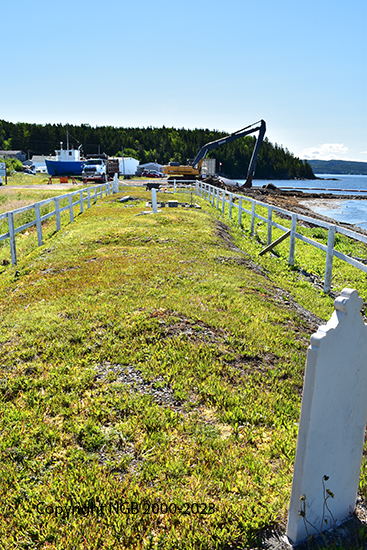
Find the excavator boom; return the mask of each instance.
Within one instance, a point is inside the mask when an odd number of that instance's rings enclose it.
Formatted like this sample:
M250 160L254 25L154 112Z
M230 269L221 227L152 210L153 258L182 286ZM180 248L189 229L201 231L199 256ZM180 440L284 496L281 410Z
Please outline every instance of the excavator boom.
M246 181L244 185L246 187L252 187L252 180L255 172L258 154L262 142L266 131L266 125L264 120L261 120L255 123L217 140L205 144L199 151L193 161L189 161L189 164L185 165L181 165L178 163L171 163L168 165L163 167L163 173L172 178L179 177L188 179L195 178L200 175L203 160L208 152L220 146L231 142L240 138L256 132L259 132L252 155L248 169Z
M261 120L255 123L217 140L207 143L200 149L195 158L191 163L194 168L201 165L201 162L205 157L208 152L220 146L231 142L240 138L259 131L248 169L246 181L244 185L246 187L252 187L252 180L255 172L258 154L261 145L266 131L266 125L264 120Z

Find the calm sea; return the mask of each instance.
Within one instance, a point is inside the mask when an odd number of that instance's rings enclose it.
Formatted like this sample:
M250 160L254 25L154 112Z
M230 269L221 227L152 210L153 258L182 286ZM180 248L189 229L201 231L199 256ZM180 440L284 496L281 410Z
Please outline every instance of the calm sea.
M347 195L358 195L367 199L367 175L349 175L321 174L316 176L325 179L321 180L254 180L253 187L261 187L271 182L278 187L285 190L292 189L302 190L305 194L305 199L307 199L307 193L329 193L334 194L336 199L338 194ZM352 224L367 230L367 200L323 200L309 199L306 203L309 208L318 213L340 222Z

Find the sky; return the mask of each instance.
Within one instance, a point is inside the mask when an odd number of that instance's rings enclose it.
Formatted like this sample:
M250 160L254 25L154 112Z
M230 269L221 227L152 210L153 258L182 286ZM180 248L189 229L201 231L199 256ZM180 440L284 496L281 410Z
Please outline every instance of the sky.
M263 119L267 122L267 138L301 158L367 161L367 51L365 33L367 18L367 0L189 0L182 1L154 0L65 0L61 3L39 0L19 0L15 3L4 2L0 11L1 63L0 118L10 122L88 124L92 126L206 128L230 133Z

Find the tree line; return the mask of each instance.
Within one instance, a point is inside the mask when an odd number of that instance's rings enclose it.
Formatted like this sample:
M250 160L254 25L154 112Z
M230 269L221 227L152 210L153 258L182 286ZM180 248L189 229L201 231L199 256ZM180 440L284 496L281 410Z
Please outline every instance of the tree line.
M166 164L171 161L186 164L188 159L193 159L204 144L221 138L228 134L216 130L202 129L180 129L164 127L156 128L121 128L110 126L93 127L87 124L75 125L52 124L14 123L0 120L0 150L22 150L30 156L36 154L53 155L55 149L60 149L60 141L66 149L67 131L69 138L69 144L75 148L82 146L83 154L96 154L104 152L111 156L130 156L138 159L140 163L155 162ZM315 177L310 164L296 157L286 149L276 144L274 145L265 137L259 153L255 177L261 179L311 179ZM256 138L247 136L212 151L207 157L217 158L217 167L221 167L221 173L234 178L245 178Z
M354 161L332 160L327 161L323 160L310 160L309 163L313 169L315 173L323 174L358 175L367 175L367 162L359 161Z

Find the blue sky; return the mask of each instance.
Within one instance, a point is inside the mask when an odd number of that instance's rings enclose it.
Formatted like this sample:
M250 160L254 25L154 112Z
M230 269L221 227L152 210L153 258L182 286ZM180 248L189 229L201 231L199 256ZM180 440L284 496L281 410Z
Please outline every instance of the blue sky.
M146 127L208 128L231 132L262 119L267 122L267 137L302 158L335 158L367 161L367 50L366 45L367 1L360 0L191 0L183 2L136 0L65 0L61 3L39 0L19 0L15 3L6 2L1 6L2 81L0 88L0 118L12 122L89 124L93 126Z

